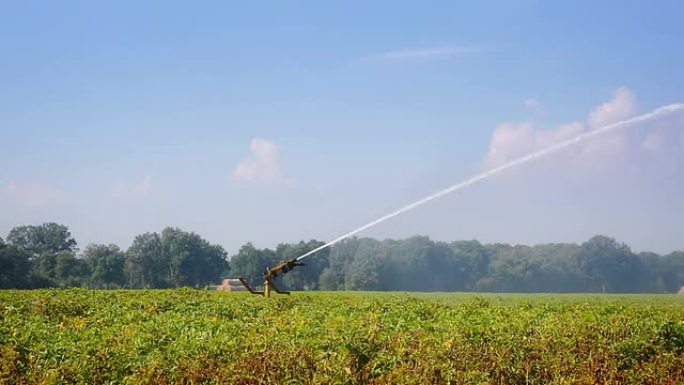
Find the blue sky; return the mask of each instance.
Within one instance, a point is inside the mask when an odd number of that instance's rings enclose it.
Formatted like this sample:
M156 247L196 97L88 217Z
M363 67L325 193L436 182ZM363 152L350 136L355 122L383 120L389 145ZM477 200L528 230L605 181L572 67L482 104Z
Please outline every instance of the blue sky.
M0 131L4 160L0 164L0 237L16 225L55 221L67 224L83 248L88 242L113 242L127 248L135 235L172 225L197 232L233 252L247 240L263 247L303 239L330 239L408 202L513 157L554 142L557 138L684 100L684 44L683 5L677 1L542 2L538 1L406 2L144 2L21 2L0 4ZM611 235L639 250L669 251L684 248L681 230L684 225L684 125L678 117L655 122L530 167L512 172L410 213L365 234L382 238L425 234L441 240L470 239L509 243L579 242L596 233Z

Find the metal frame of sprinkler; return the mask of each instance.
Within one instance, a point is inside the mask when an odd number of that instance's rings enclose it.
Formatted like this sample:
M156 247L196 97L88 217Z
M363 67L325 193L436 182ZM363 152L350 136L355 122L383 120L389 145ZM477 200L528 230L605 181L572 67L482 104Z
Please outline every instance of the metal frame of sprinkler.
M251 294L262 295L267 298L270 297L271 291L272 290L278 294L290 295L290 291L282 291L278 289L274 282L276 277L280 274L285 274L297 266L304 266L304 264L295 259L289 261L285 261L273 267L267 268L263 274L263 280L264 290L260 291L254 290L242 276L238 278L240 281Z

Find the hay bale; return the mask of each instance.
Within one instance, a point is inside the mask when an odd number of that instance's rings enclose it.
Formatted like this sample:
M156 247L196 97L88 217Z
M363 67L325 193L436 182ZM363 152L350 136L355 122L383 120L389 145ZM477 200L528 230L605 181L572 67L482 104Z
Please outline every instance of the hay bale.
M682 295L684 295L684 286L682 286L679 290L677 294Z
M229 279L229 278L223 280L222 284L216 287L217 292L218 291L247 291L247 288L243 285L239 279Z

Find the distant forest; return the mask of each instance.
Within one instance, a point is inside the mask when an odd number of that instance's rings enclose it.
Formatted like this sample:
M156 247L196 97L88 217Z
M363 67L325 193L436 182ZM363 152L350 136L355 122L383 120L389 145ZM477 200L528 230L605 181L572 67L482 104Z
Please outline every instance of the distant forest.
M482 244L477 241L436 242L423 235L401 240L377 240L369 238L351 238L304 260L306 265L278 278L282 288L293 290L455 291L504 292L572 292L651 293L676 292L684 283L684 250L663 255L647 252L635 253L626 245L608 237L598 235L581 244L546 244L531 246L500 244ZM280 244L274 249L257 249L249 242L230 258L222 247L210 243L197 234L170 227L158 233L145 233L137 236L126 251L113 244L89 244L81 251L65 225L46 223L41 225L14 227L4 240L0 237L0 288L20 288L79 287L104 289L193 287L202 288L218 284L222 278L243 276L255 285L261 284L261 274L266 268L284 260L294 258L324 243L315 240L293 244Z

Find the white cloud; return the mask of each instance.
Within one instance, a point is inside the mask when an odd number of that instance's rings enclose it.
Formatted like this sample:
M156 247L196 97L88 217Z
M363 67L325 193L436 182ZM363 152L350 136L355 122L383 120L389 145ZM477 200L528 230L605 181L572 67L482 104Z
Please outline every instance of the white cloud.
M591 112L588 119L588 123L591 129L596 129L628 118L634 115L636 111L636 104L634 96L628 88L623 86L617 89L614 93L613 99L600 105ZM618 130L597 137L587 142L582 146L585 156L590 155L599 158L609 159L614 157L624 151L628 137L625 130Z
M502 164L513 159L552 145L580 134L584 130L584 126L580 123L576 122L563 125L553 130L536 130L531 122L524 122L519 124L511 123L503 123L495 129L490 142L490 147L487 156L487 162L490 166L494 166Z
M628 88L623 86L619 88L615 91L613 99L600 105L593 111L591 113L588 120L592 129L594 129L608 125L628 118L634 114L636 108L636 104L634 96Z
M130 181L117 181L112 184L111 189L111 197L116 198L145 197L150 195L152 191L152 184L150 175L145 175L142 179Z
M517 124L513 123L504 123L498 126L493 132L487 157L487 162L492 166L501 164L521 154L531 152L534 148L535 138L534 140L535 132L530 121Z
M238 163L233 173L234 180L241 181L249 181L274 182L282 179L282 171L280 161L280 151L278 146L272 142L258 138L254 138L251 142L250 148L252 152L250 156Z
M494 130L490 141L490 145L486 160L487 166L496 166L518 157L547 147L580 134L588 129L595 129L628 118L634 114L636 105L634 95L625 87L621 87L616 90L613 98L597 107L588 116L588 127L580 122L574 122L551 129L536 128L532 122L514 123L503 123ZM614 132L599 136L578 146L580 156L574 157L576 164L596 166L620 153L625 148L626 136L624 130L619 130ZM526 106L535 104L528 100L524 102Z
M64 193L60 190L36 181L26 182L19 182L11 180L2 188L2 195L13 203L32 208L56 204L60 203L64 201Z
M369 56L365 59L376 60L398 61L413 60L417 60L438 59L475 53L483 52L487 50L483 47L467 46L444 46L440 47L436 47L420 49L414 49L400 50L385 52Z

